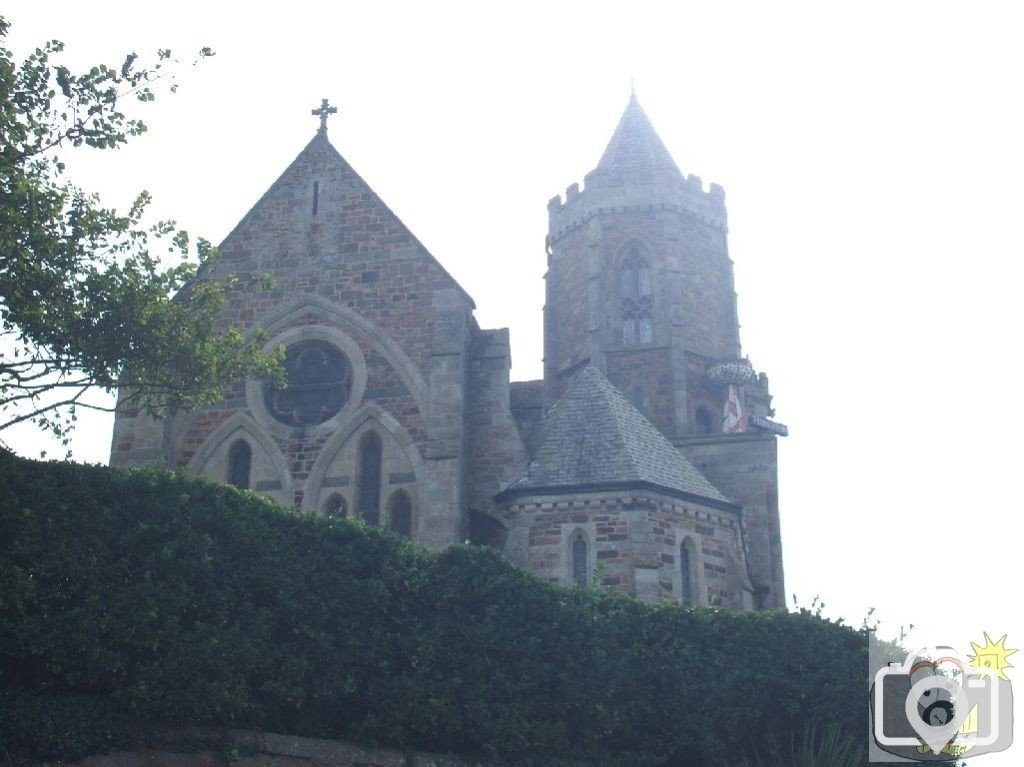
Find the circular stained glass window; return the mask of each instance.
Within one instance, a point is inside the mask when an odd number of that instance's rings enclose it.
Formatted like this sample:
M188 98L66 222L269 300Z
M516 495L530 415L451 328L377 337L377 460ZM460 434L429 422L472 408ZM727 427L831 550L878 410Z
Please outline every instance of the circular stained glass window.
M347 402L351 393L352 377L351 366L345 355L333 346L323 341L314 340L297 343L287 348L284 364L286 375L286 385L282 388L269 381L264 386L264 397L267 408L274 418L289 426L302 427L322 423L338 413Z

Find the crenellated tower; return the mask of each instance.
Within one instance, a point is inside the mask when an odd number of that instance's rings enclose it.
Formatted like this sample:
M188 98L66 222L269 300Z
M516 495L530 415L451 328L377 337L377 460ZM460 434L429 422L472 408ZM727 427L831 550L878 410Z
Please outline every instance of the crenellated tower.
M582 192L576 183L568 188L565 201L556 197L549 202L548 269L546 276L545 336L545 377L548 403L558 398L579 366L589 361L600 369L669 439L687 436L706 426L701 406L709 407L714 397L702 380L709 361L738 358L740 349L732 268L726 241L726 214L723 188L714 184L705 192L699 177L683 175L659 138L635 96L630 101L597 167L586 176Z
M757 375L742 357L732 265L727 244L727 220L724 189L715 183L705 189L699 176L683 175L633 94L596 168L585 176L583 190L576 183L549 202L544 343L544 399L547 407L562 397L579 371L592 364L724 494L744 507L748 562L759 605L784 605L776 479L776 435L783 429L767 419L773 414L766 375Z

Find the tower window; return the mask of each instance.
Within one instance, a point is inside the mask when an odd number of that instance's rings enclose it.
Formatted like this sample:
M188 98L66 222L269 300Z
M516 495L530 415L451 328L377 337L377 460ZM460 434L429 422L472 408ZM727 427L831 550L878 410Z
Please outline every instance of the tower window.
M648 316L643 316L638 319L638 329L637 334L639 343L644 344L649 344L653 342L653 328L651 318Z
M248 489L250 485L252 454L251 448L246 441L239 439L230 447L228 458L228 469L227 480L229 484L241 489Z
M578 532L574 534L571 547L572 567L572 580L575 585L584 588L588 586L588 560L587 543L582 533Z
M359 466L357 496L357 510L360 516L368 525L379 525L380 511L382 449L380 437L374 432L370 431L363 436L359 444Z
M629 249L619 268L619 281L621 324L621 342L626 345L649 344L653 342L652 303L652 285L651 272L648 262L643 258L640 244L632 244Z
M703 406L696 408L695 419L695 430L698 435L708 435L713 433L713 419L710 410Z
M412 535L412 504L408 493L403 490L397 490L391 496L388 503L389 526L391 530L408 537Z

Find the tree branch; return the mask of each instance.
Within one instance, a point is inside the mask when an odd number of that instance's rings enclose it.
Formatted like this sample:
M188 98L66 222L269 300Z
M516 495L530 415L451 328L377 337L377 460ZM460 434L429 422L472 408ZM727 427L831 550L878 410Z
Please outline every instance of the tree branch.
M32 412L23 414L15 417L0 425L0 431L20 423L40 418L45 413L53 411L62 408L71 406L92 408L86 403L81 403L80 398L89 390L89 386L83 386L75 396L41 407L35 408Z

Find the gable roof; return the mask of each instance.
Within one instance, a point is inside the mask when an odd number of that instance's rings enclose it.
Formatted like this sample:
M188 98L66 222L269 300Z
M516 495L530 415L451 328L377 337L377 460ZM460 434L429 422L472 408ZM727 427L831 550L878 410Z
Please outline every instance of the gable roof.
M621 393L596 367L588 366L578 374L567 391L549 411L542 424L540 441L526 469L501 495L564 491L573 489L597 491L623 485L646 485L677 495L731 508L738 508L716 488Z
M678 167L654 129L644 110L633 94L598 164L597 169L615 172L649 172L659 169L669 170L681 175Z
M321 164L340 175L355 188L368 195L383 214L395 222L403 234L432 264L436 266L469 303L475 309L475 303L470 295L418 239L328 140L326 131L318 131L283 172L241 219L224 240L221 246L222 250L228 247L237 234L258 220L261 210L278 195L287 194L292 181L311 165ZM274 224L279 226L279 221L275 220Z

